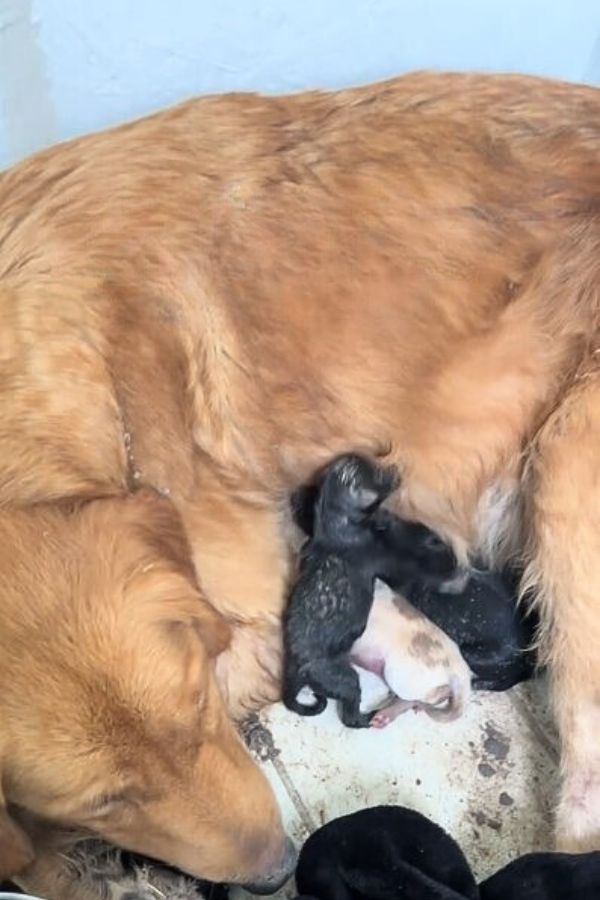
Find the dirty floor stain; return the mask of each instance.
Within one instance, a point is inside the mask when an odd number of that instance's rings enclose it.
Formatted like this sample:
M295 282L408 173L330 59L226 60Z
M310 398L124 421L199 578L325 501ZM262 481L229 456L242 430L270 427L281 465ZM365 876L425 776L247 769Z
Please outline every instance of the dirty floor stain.
M314 829L333 818L370 805L393 803L416 808L439 823L458 840L478 877L485 878L519 854L552 848L552 809L557 787L557 741L543 678L503 694L477 693L463 718L443 725L421 714L407 713L383 731L344 729L332 703L322 715L313 719L296 716L277 704L261 716L251 718L244 728L244 738L276 790L288 831L299 846ZM363 695L367 702L377 688L368 674L363 681ZM279 898L294 897L294 887L291 883L278 894ZM244 891L237 890L233 897L248 898Z

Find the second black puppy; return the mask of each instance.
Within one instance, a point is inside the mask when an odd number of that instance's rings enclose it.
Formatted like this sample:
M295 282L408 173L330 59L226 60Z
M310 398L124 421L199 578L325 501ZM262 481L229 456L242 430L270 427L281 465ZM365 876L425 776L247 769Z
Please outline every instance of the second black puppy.
M518 577L507 571L499 573L476 571L471 576L463 590L450 596L425 584L416 582L405 593L410 603L441 629L456 643L474 675L473 686L474 690L504 691L533 677L537 668L537 656L534 648L539 620L535 610L517 602L518 588Z
M357 454L347 454L336 459L325 471L318 488L311 525L312 536L302 548L299 577L290 599L284 621L284 677L283 700L288 708L303 715L317 715L325 709L328 698L340 701L342 722L349 727L367 727L372 714L360 713L360 681L349 660L349 650L365 629L372 603L375 577L385 578L388 567L393 565L395 580L411 580L417 574L442 580L450 575L455 565L454 555L423 525L402 521L379 507L400 483L395 467L382 467ZM316 696L314 704L303 704L297 698L299 691L308 685Z

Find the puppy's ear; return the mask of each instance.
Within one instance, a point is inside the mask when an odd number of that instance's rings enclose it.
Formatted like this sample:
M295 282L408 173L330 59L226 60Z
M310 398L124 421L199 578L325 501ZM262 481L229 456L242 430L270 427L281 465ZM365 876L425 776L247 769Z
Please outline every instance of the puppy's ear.
M28 836L9 814L0 793L0 880L11 878L20 873L35 860L33 846Z
M290 502L293 521L308 537L313 536L314 528L315 507L319 494L319 486L315 484L313 485L306 485L299 488L291 495Z
M149 489L142 489L135 494L132 500L143 513L143 518L137 523L143 534L145 541L159 559L167 561L178 575L187 582L187 587L182 584L178 589L175 581L165 582L163 588L165 595L176 597L179 593L182 612L190 614L193 623L201 637L209 655L215 657L228 647L231 639L231 630L224 617L203 598L193 563L192 552L184 525L179 513L172 502Z

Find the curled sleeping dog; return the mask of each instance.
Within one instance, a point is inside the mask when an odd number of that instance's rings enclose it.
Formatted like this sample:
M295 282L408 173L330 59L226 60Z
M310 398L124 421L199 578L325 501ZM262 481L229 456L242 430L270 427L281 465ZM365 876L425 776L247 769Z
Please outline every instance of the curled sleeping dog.
M373 714L360 713L360 679L350 663L349 653L354 643L364 632L372 605L375 577L385 578L389 568L393 570L395 578L409 580L417 575L434 583L447 579L455 569L454 555L425 526L402 521L379 506L399 485L398 473L394 467L382 467L357 454L346 454L338 458L326 468L320 482L314 506L313 534L301 550L299 576L284 617L284 677L283 700L288 708L303 715L316 715L323 711L329 698L340 701L342 722L350 727L367 727ZM316 695L314 704L303 704L297 698L299 691L308 685Z
M350 657L352 663L379 676L389 688L393 699L373 714L370 723L371 727L383 728L403 712L422 709L432 718L449 722L462 714L470 698L472 674L457 645L440 629L383 582L378 580L375 585L374 598L365 630L351 648Z

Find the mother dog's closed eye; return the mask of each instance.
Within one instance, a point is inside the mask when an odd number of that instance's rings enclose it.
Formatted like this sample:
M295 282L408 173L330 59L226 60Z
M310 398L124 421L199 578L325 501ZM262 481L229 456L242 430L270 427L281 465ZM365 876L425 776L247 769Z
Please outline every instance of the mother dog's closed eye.
M0 639L0 762L5 804L0 807L0 874L12 877L30 864L36 852L23 826L9 815L9 804L70 828L90 831L119 845L171 863L193 875L214 880L252 881L269 886L285 878L293 861L270 786L244 748L227 715L212 673L211 658L229 642L228 627L204 600L195 581L182 526L170 502L145 491L132 497L0 513L0 592L2 596Z

